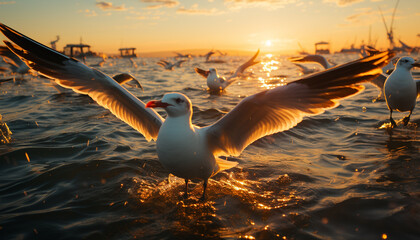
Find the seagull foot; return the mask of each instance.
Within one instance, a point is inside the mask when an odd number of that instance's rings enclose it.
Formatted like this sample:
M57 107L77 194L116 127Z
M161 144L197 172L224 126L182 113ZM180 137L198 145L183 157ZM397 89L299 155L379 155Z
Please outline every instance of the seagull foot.
M410 117L408 116L404 117L403 120L404 126L407 126L410 119Z
M391 118L390 121L391 119L391 127L393 128L397 126L397 125L394 119Z

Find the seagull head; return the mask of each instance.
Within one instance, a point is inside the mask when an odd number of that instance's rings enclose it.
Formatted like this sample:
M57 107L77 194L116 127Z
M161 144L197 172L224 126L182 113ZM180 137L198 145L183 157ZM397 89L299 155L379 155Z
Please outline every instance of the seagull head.
M414 67L420 67L420 63L419 61L415 61L413 58L409 57L401 57L398 61L396 66L404 68L408 70L412 69Z
M214 68L209 68L210 75L211 74L217 75L217 70Z
M167 112L169 117L175 117L183 115L191 115L192 113L192 106L191 102L189 98L183 94L179 93L166 93L161 100L155 100L149 101L146 105L147 108L158 108L156 107L162 108Z

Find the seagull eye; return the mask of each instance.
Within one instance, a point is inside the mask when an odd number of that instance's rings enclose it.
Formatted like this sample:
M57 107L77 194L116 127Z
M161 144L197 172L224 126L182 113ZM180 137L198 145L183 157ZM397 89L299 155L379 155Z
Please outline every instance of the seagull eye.
M177 104L183 103L185 101L183 99L179 98L178 98L175 100Z

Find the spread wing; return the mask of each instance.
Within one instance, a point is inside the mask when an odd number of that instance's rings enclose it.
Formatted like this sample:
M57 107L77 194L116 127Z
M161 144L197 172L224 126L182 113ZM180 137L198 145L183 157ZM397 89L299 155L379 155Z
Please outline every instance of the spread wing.
M300 62L304 63L305 62L313 62L317 63L321 65L326 69L330 68L331 66L328 62L326 58L324 56L320 55L316 54L318 55L307 55L300 57L296 57L290 58L288 59L292 62Z
M253 57L252 57L246 62L237 68L236 72L231 76L230 75L229 79L237 77L238 75L243 73L247 68L251 66L259 63L259 61L255 61L260 51L259 48L258 50Z
M290 129L302 121L303 117L324 113L325 110L333 108L339 105L339 100L356 94L362 91L365 87L355 84L367 81L378 76L381 72L380 67L388 61L392 54L388 52L384 52L377 55L368 57L335 67L316 74L311 75L285 85L250 96L242 100L235 108L214 124L203 129L205 131L207 139L212 151L217 155L239 155L247 146L261 137Z
M122 85L130 81L134 80L135 83L137 87L142 88L140 89L144 90L141 84L140 85L140 81L133 77L131 74L127 73L120 73L122 74L118 74L114 76L113 75L113 79L118 82L118 83Z
M6 45L26 62L28 66L46 76L54 79L61 86L74 90L75 92L88 95L100 105L109 110L116 116L144 135L147 140L156 139L161 125L163 121L162 117L152 109L145 108L145 104L110 77L95 69L91 68L76 60L68 57L33 40L5 25L0 23L0 31L8 38L17 45L5 41Z
M207 79L207 78L210 73L210 71L207 71L199 68L195 68L196 73L200 74L201 76Z

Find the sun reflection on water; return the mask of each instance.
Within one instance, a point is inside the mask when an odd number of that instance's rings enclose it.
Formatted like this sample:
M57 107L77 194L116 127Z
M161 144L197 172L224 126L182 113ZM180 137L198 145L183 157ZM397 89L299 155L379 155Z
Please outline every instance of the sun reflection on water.
M270 89L280 86L287 84L286 83L286 77L284 76L273 75L273 72L279 70L280 62L274 59L272 54L267 54L264 56L268 59L263 59L261 62L262 66L262 70L260 70L264 73L265 77L259 77L258 80L259 80L261 84L259 85L263 88Z

